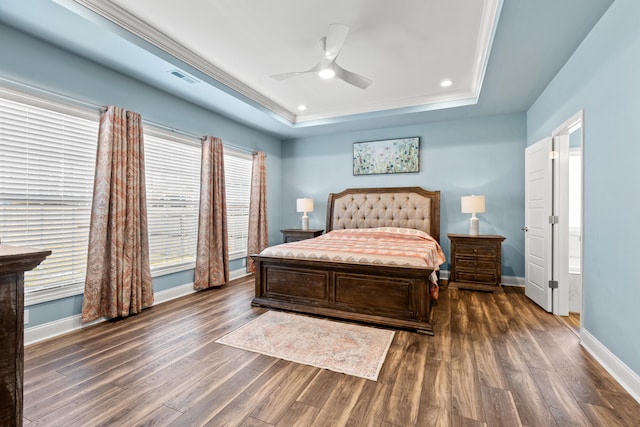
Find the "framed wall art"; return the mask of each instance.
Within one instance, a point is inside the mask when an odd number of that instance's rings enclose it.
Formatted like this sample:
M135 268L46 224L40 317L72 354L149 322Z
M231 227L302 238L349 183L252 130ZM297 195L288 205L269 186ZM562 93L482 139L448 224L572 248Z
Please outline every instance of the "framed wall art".
M357 142L353 144L353 175L387 174L394 173L404 173L419 172L420 137L410 137L408 138L403 138L361 142Z

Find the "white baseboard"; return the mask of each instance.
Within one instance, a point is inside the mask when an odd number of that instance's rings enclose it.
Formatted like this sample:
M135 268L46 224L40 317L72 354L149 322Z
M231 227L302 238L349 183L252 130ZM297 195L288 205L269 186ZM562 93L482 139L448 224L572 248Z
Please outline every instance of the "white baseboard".
M525 285L525 279L524 277L512 276L502 276L502 285L505 286L509 286L524 287Z
M87 323L83 323L81 319L81 314L79 314L25 329L24 334L24 346L32 344L64 334L69 332L96 324L108 320L103 317ZM198 291L193 288L193 283L187 283L185 284L154 293L154 305L160 304ZM230 272L230 280L234 280L241 277L248 276L244 268Z
M581 344L614 378L634 399L640 403L640 376L632 370L584 328L580 330Z
M241 268L243 269L238 269L230 272L229 281L234 280L243 277L245 277L251 274L246 271L246 267Z
M81 319L81 314L68 317L44 324L29 328L24 330L24 345L26 346L32 344L58 336L69 332L96 324L104 321L107 319L103 317L87 323L83 323Z
M501 283L504 286L510 286L525 287L525 281L524 277L512 276L502 276ZM448 280L450 277L450 271L446 270L440 270L440 280Z
M191 294L197 292L194 288L193 282L178 286L154 293L154 305L160 304L177 298Z

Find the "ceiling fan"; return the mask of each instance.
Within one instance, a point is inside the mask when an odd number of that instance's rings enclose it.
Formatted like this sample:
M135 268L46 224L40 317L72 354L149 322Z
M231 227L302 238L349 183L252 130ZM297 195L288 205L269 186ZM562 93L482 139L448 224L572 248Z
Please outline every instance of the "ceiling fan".
M336 60L347 37L349 30L348 26L340 24L330 24L326 35L319 40L320 46L324 52L324 56L315 66L308 70L304 71L284 73L270 76L277 80L283 80L300 75L310 73L316 73L321 77L327 79L335 77L362 89L366 89L373 81L360 75L344 69L337 64Z

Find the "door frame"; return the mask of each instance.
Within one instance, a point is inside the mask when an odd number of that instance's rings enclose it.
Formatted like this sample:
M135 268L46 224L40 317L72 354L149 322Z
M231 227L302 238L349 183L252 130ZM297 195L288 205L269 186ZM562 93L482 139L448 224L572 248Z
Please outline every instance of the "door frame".
M569 135L579 123L582 153L581 160L582 175L581 198L581 207L580 211L581 225L580 233L582 237L580 244L583 255L584 239L584 151L585 146L584 135L584 110L583 108L551 132L554 139L554 150L559 149L559 162L555 162L554 169L557 174L558 179L554 181L554 197L558 196L563 200L568 199L568 182L569 174L568 161L569 149L568 145L561 144L556 148L555 140ZM559 260L568 260L568 226L566 222L569 214L568 209L568 203L558 203L556 213L560 219L562 226L558 228L559 234L553 238L554 252L554 268L559 284L558 288L553 289L553 314L565 316L569 315L569 299L568 262L559 262ZM584 316L584 302L582 302L580 321L582 330L582 323ZM584 271L583 261L584 256L580 257L581 271ZM584 287L581 300L584 301Z

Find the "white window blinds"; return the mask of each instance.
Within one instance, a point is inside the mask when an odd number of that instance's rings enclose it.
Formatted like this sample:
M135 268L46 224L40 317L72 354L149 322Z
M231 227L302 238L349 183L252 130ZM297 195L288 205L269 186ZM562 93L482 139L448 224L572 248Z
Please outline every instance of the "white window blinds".
M155 273L163 269L178 270L185 267L192 266L195 261L197 245L197 228L199 209L201 146L198 140L175 136L166 132L145 129L145 153L149 238L151 266ZM246 256L252 159L251 155L236 150L225 148L224 159L230 260Z
M199 205L201 150L199 140L171 135L167 132L153 130L146 127L144 133L145 159L150 262L152 270L156 272L169 268L175 270L194 267L197 242L197 229Z
M225 164L225 184L227 204L227 210L230 260L245 257L247 253L248 221L251 179L252 161L252 155L231 149L225 148L224 160Z
M0 238L2 243L37 247L51 250L52 254L36 269L25 273L25 288L27 292L48 288L84 284L98 126L98 112L86 112L48 103L41 109L42 101L0 90Z

